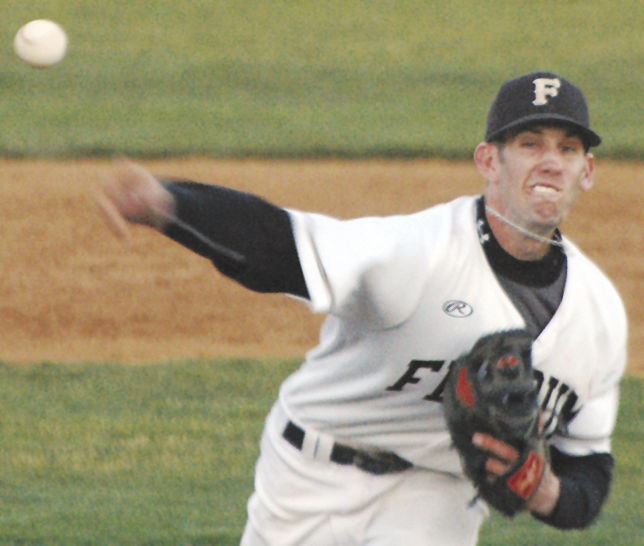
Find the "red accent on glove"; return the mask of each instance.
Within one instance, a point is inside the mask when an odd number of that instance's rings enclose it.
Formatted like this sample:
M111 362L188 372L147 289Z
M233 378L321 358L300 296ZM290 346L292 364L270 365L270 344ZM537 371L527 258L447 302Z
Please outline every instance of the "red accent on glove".
M471 407L474 405L474 395L472 385L467 377L467 368L462 368L459 373L458 382L456 389L456 394L459 399L468 406Z
M513 368L518 364L519 360L517 356L513 355L508 355L499 359L497 363L497 367L501 369L509 368Z
M539 455L535 451L531 451L523 465L517 471L517 472L508 479L507 483L510 489L525 500L531 498L541 481L545 468L545 459Z

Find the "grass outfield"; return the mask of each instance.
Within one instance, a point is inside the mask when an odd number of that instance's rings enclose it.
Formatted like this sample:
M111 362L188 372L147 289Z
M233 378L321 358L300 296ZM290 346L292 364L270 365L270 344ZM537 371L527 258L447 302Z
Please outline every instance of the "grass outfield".
M0 410L2 417L0 484L0 544L74 545L78 544L237 545L245 517L245 501L251 490L254 461L263 420L283 378L297 366L297 362L225 360L182 362L145 366L79 364L73 365L43 364L19 367L0 365ZM642 423L644 381L630 377L624 381L620 414L613 447L618 463L612 495L598 523L585 532L556 532L523 515L510 522L494 515L486 524L481 537L482 545L627 545L642 532L641 506L643 475L644 427Z
M89 2L85 0L11 0L6 2L0 27L0 79L3 104L0 155L66 157L120 153L142 156L210 155L219 156L419 156L468 157L482 137L485 114L501 80L536 69L553 69L580 84L587 94L595 127L605 140L599 154L640 159L644 146L641 76L644 71L644 3L638 0L566 2L545 0L529 5L505 0L445 2L441 0L375 0L285 1L243 0L223 2L148 0ZM14 34L23 23L39 17L53 18L66 28L70 39L68 56L59 66L45 70L31 69L16 58L11 47Z

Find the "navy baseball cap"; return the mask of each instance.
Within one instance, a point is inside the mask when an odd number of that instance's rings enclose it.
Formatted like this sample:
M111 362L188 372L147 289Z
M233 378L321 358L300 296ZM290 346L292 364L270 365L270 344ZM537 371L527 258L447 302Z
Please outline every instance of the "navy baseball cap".
M598 146L601 142L601 137L590 128L588 109L583 93L579 88L567 80L551 72L533 72L505 82L501 87L488 113L485 140L489 142L501 136L506 130L528 124L551 121L560 122L571 126L578 131L583 140L590 146Z

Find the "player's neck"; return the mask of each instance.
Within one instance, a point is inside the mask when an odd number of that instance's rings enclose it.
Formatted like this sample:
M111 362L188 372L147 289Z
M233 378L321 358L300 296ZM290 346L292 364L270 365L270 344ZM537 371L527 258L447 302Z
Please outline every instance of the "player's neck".
M545 257L549 252L551 245L561 246L561 242L553 238L552 236L548 237L531 232L508 219L487 204L486 207L486 219L496 239L501 246L507 253L520 260L531 261L539 260Z

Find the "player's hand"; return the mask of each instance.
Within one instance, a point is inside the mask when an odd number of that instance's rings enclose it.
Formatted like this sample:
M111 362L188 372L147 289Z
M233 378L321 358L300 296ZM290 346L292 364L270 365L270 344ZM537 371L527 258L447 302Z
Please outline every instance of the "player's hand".
M147 225L162 230L168 222L174 215L174 199L159 180L143 167L131 161L122 159L115 162L114 169L106 178L101 188L96 192L96 202L108 225L119 237L127 237L129 233L128 223Z
M472 440L473 444L490 454L486 462L485 468L488 473L488 479L492 481L508 472L517 461L519 457L518 451L512 446L484 433L474 433ZM559 480L554 474L547 463L543 477L535 492L526 505L526 510L545 516L549 515L555 507L559 496L560 484Z

